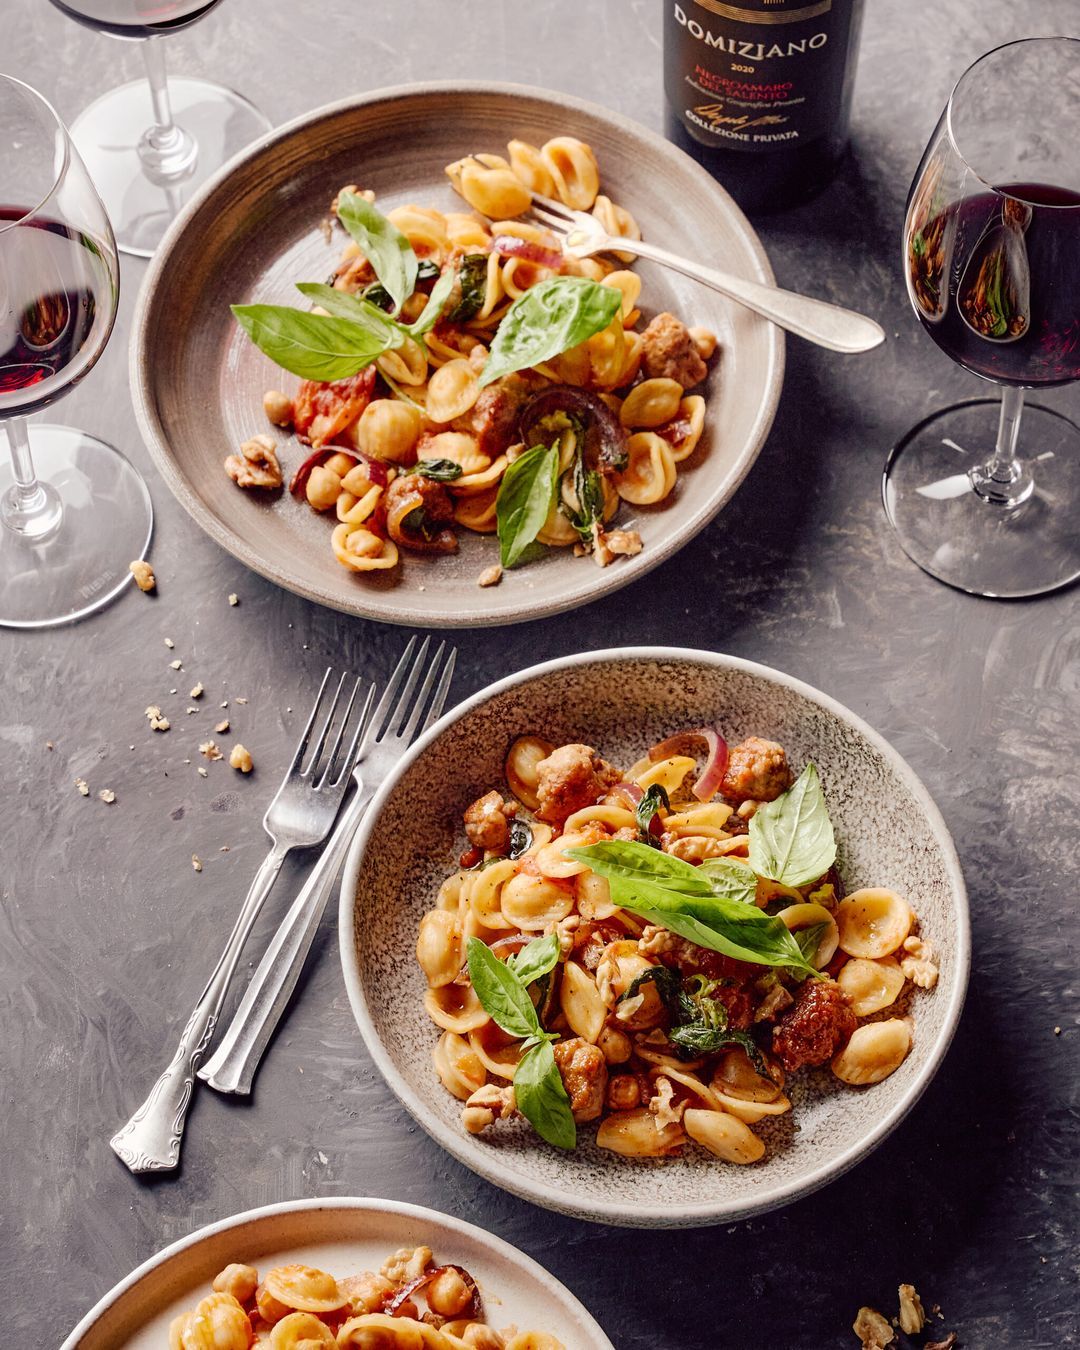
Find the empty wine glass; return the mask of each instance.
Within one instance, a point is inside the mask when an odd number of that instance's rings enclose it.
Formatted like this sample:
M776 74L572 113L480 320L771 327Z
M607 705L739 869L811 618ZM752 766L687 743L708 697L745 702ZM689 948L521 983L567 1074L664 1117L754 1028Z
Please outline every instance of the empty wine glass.
M960 76L913 180L904 227L904 273L909 299L926 331L954 361L1002 389L1001 400L979 399L947 408L925 419L897 444L885 468L885 508L907 554L928 573L967 592L996 597L1025 597L1052 590L1080 575L1080 429L1063 415L1035 405L1024 406L1025 389L1062 385L1080 378L1080 38L1023 39L990 51Z
M119 451L78 429L26 422L26 415L50 404L88 374L105 348L116 317L119 280L118 256L107 214L61 120L47 101L23 82L0 74L0 417L11 459L0 467L0 626L45 627L75 619L104 605L132 580L127 564L144 556L152 531L152 508L143 479Z
M140 40L148 79L120 86L93 102L73 121L70 132L106 205L121 250L140 256L150 256L170 223L198 186L245 146L271 128L268 119L246 99L226 87L200 79L166 75L162 36L196 23L216 7L220 0L51 0L55 7L89 28L118 38Z

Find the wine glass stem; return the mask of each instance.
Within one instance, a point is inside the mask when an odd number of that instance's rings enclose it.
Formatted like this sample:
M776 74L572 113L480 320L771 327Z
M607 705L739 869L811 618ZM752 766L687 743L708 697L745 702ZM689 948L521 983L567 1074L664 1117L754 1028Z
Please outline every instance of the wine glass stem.
M14 481L0 502L0 519L5 527L29 539L40 539L52 533L60 522L63 509L59 496L51 486L38 481L33 465L27 423L25 417L12 417L5 424Z
M142 134L138 147L138 152L148 177L164 185L181 180L191 174L197 160L198 147L194 138L174 121L169 96L165 58L161 37L144 39L142 47L153 107L154 125Z
M1003 390L995 451L990 460L971 471L970 476L975 492L989 504L1002 509L1015 509L1028 500L1034 491L1034 481L1030 471L1017 455L1017 446L1024 401L1024 389L1006 385Z

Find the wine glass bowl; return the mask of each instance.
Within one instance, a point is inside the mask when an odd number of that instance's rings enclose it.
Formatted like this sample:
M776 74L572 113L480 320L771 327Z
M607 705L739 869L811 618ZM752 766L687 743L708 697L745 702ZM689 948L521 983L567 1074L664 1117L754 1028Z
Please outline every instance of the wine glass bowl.
M1080 545L1074 525L1080 501L1080 431L1066 418L1038 406L1024 407L1024 389L1066 385L1080 378L1080 39L1040 37L1007 44L981 57L956 84L913 179L903 230L903 271L908 297L923 329L959 365L1004 390L995 424L993 401L983 399L934 414L902 439L888 460L883 487L886 510L906 552L931 575L972 593L1012 597L1043 593L1080 576Z
M26 423L26 416L53 403L88 374L104 351L115 322L119 296L118 254L108 217L64 126L49 103L30 87L11 77L0 75L0 418L10 454L10 464L0 464L0 626L35 627L65 622L100 607L130 581L126 564L145 553L153 514L144 483L127 459L112 447L75 429Z

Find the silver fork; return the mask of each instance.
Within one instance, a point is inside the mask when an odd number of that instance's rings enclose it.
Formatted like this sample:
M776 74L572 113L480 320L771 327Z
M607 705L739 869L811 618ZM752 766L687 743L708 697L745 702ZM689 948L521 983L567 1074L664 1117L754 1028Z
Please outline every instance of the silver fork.
M441 642L417 691L429 640L424 640L395 706L393 701L406 669L415 638L398 666L367 727L353 775L358 787L313 869L271 941L217 1050L198 1074L219 1092L248 1095L265 1049L294 990L345 855L374 792L411 743L417 731L425 731L440 717L448 695L457 653L452 648L439 676L445 644ZM421 728L419 722L431 694L431 703Z
M582 260L600 252L628 252L660 264L703 283L793 333L826 348L845 354L871 350L882 342L886 334L874 320L853 311L783 289L747 280L703 265L646 242L608 234L595 216L568 208L561 202L533 193L533 206L523 219L553 232L559 238L565 257Z
M349 773L373 700L375 685L368 688L355 729L339 764L339 753L363 681L357 679L341 713L347 675L343 673L309 755L309 744L333 671L328 669L292 760L262 822L273 845L254 877L227 943L186 1024L173 1058L133 1117L109 1140L112 1148L133 1173L170 1170L178 1165L185 1120L193 1090L195 1071L215 1031L221 1008L242 948L289 851L318 843L330 832L348 784ZM322 755L336 719L338 727L327 755Z

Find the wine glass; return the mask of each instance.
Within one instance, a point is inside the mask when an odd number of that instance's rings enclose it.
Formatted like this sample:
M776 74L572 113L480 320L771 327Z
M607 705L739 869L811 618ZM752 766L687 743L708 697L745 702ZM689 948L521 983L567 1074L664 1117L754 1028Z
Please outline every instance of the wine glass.
M72 123L71 134L107 207L121 251L150 257L172 219L200 185L245 146L271 128L269 120L244 97L225 87L198 78L167 76L162 36L197 23L214 9L221 0L51 0L55 7L85 26L117 38L140 40L148 79L116 87L86 108Z
M996 597L1031 596L1055 589L1080 576L1080 429L1063 415L1037 405L1024 406L1025 389L1062 385L1080 378L1080 38L1054 37L1013 41L982 56L958 79L912 183L903 234L904 272L909 299L926 331L946 353L966 369L1002 388L1001 399L979 399L947 408L926 418L896 445L886 466L883 488L886 511L907 554L929 574L970 593Z
M101 607L132 581L127 564L144 556L152 528L152 507L143 479L119 451L80 430L25 421L26 415L55 401L93 368L110 337L118 307L119 260L107 214L61 120L46 99L21 81L0 74L0 424L5 432L11 463L0 465L0 627L45 627L73 620Z

